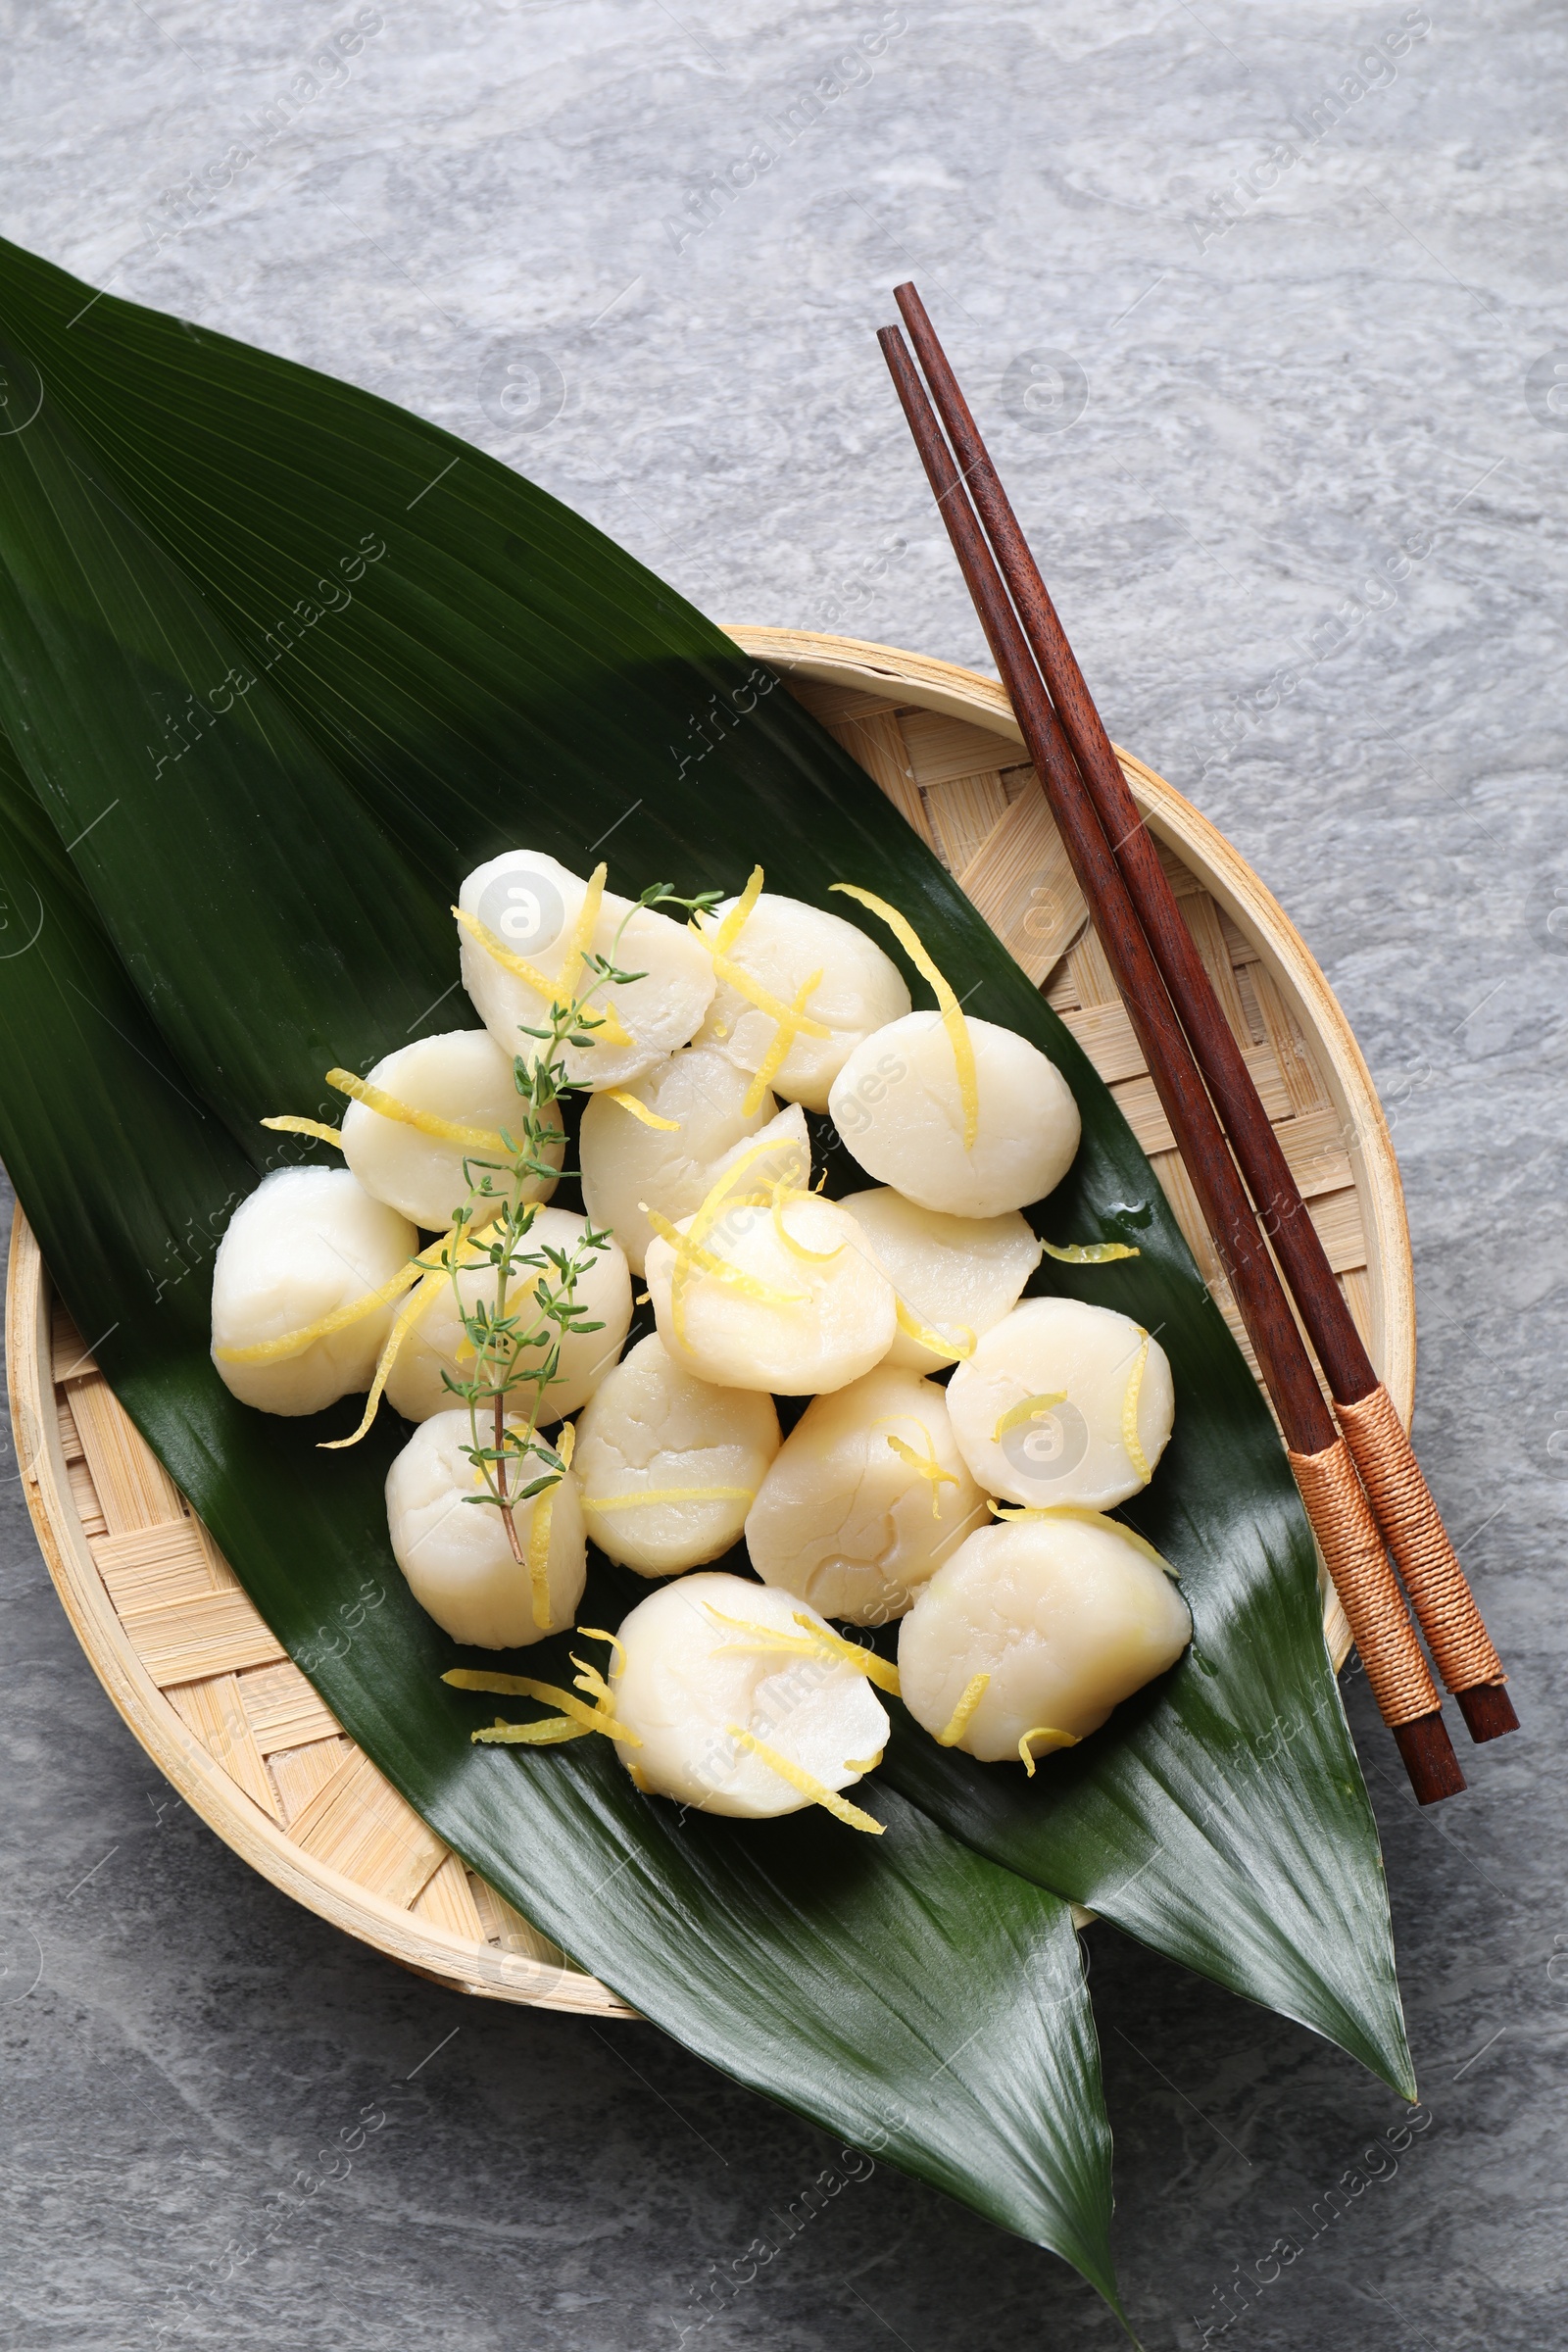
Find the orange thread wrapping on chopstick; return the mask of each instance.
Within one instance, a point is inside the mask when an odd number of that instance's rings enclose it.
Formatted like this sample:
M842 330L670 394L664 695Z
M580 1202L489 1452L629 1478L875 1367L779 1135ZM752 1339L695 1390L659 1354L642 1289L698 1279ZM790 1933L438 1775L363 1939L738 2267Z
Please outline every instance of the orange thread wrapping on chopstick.
M1288 1457L1348 1624L1384 1724L1394 1729L1436 1712L1442 1704L1405 1610L1403 1598L1344 1439L1322 1451L1305 1456L1291 1450Z
M1354 1459L1428 1640L1445 1685L1451 1692L1505 1681L1502 1663L1487 1633L1467 1581L1391 1398L1381 1384L1366 1398L1334 1407Z

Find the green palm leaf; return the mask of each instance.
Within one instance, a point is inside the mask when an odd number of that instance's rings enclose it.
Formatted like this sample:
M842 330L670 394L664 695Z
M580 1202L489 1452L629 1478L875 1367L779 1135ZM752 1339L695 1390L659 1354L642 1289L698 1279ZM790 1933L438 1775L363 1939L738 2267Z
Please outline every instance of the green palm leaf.
M446 906L479 858L527 839L577 866L607 832L612 884L734 888L760 854L772 886L822 904L831 881L868 881L908 913L985 1018L1008 1023L1052 1053L1078 1093L1086 1140L1072 1179L1047 1205L1054 1239L1123 1233L1141 1258L1042 1285L1113 1301L1152 1328L1172 1354L1179 1433L1136 1517L1180 1569L1199 1630L1192 1658L1031 1784L896 1737L884 1776L913 1803L898 1830L956 1874L956 1847L913 1826L923 1814L1021 1879L1099 1908L1134 1935L1255 1999L1302 2019L1405 2089L1409 2075L1374 1829L1318 1626L1312 1544L1268 1417L1172 1220L1156 1181L1094 1071L949 878L860 773L782 691L735 695L750 666L699 614L554 501L459 441L347 386L87 291L15 249L0 249L13 416L42 405L25 428L0 440L0 715L171 1059L172 1085L215 1115L180 1112L204 1150L228 1132L258 1165L257 1120L320 1100L320 1072L464 1019ZM3 1088L4 1145L68 1298L102 1328L114 1279L126 1334L106 1360L118 1389L234 1558L233 1564L291 1646L302 1637L274 1466L285 1451L335 1561L365 1571L368 1522L358 1483L383 1455L326 1475L280 1425L225 1411L205 1363L205 1274L194 1266L169 1342L137 1260L170 1244L162 1160L144 1152L144 1199L98 1190L93 1288L73 1291L79 1227L49 1222L50 1155L41 1132L57 1082L30 1029L33 982L0 964L25 1078ZM464 1755L449 1770L410 1677L426 1671L430 1629L388 1594L399 1639L318 1671L323 1693L367 1748L463 1852L612 1983L559 1890L516 1891L439 1809L491 1785ZM566 1844L588 1845L616 1785L564 1750L493 1785L573 1790ZM935 2125L902 2159L937 2178L939 2142L975 2169L963 2193L982 2201L984 2156ZM202 1177L204 1215L252 1180L237 1152ZM784 2062L764 2085L825 2117L840 2110ZM150 1113L88 1056L128 1134ZM401 1746L390 1721L408 1701L429 1755ZM747 1869L728 1824L701 1848ZM74 938L86 922L78 896L62 896L60 921Z

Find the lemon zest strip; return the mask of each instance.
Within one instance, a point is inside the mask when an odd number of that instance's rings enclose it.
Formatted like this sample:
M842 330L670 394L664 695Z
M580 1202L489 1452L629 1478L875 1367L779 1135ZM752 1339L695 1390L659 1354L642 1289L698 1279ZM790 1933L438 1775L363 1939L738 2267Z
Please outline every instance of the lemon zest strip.
M933 1329L922 1324L900 1298L896 1303L898 1327L905 1334L932 1351L955 1361L963 1361L973 1354L977 1344L976 1334L968 1327L955 1326L954 1331L960 1336L964 1344L956 1347Z
M598 1732L631 1745L642 1745L641 1738L608 1713L602 1704L590 1707L586 1702L556 1686L526 1678L455 1668L445 1673L441 1679L453 1688L530 1697L558 1708L563 1716L590 1732ZM490 1732L476 1732L472 1738L480 1742L495 1738L504 1730L514 1741L546 1728L540 1725L497 1726Z
M690 1500L743 1500L749 1503L756 1499L756 1491L732 1486L710 1486L643 1491L619 1495L581 1497L581 1507L586 1511L609 1512L646 1505L660 1505Z
M386 1119L410 1127L429 1137L473 1149L503 1152L506 1149L506 1140L499 1132L454 1122L409 1104L376 1086L344 1069L335 1068L325 1073L325 1083Z
M509 948L477 918L456 905L450 910L459 924L502 967L543 999L547 1004L570 1003L569 993L562 995L562 979L553 980ZM608 1044L623 1048L633 1044L609 1002L602 1008L602 1025L598 1034ZM578 961L583 951L575 951Z
M764 1142L738 1155L716 1180L695 1213L685 1234L646 1203L638 1204L657 1234L670 1244L676 1255L671 1272L670 1307L672 1334L678 1346L686 1347L685 1297L693 1269L729 1281L744 1294L773 1307L808 1302L807 1294L781 1294L703 1249L702 1244L746 1171L777 1147ZM760 1197L755 1194L740 1197L754 1205Z
M1029 1778L1035 1777L1036 1762L1029 1743L1036 1739L1049 1739L1054 1746L1044 1752L1053 1752L1056 1748L1073 1746L1080 1743L1080 1738L1052 1727L1042 1726L1025 1731L1018 1741L1018 1752Z
M750 1116L760 1107L799 1034L828 1038L831 1030L807 1018L804 1009L824 976L820 967L801 985L790 1007L777 1006L778 1027L743 1100L743 1114ZM755 1003L767 992L747 990ZM778 1001L772 999L764 1009L772 1011Z
M664 1118L655 1113L628 1091L619 1089L607 1090L610 1098L646 1126L658 1130L672 1132L679 1131L681 1122Z
M452 1228L432 1247L436 1262L431 1263L430 1251L422 1252L409 1264L423 1277L394 1320L378 1360L362 1420L355 1432L342 1441L324 1442L320 1449L341 1449L359 1443L371 1426L393 1365L410 1331L435 1298L453 1267L457 1227ZM466 1236L457 1256L457 1264L466 1263L495 1228L493 1223L476 1234Z
M1059 1504L1048 1506L1014 1506L990 1500L987 1507L997 1519L1009 1523L1067 1519L1091 1526L1109 1529L1129 1542L1173 1581L1179 1581L1177 1570L1138 1532L1121 1520L1084 1505Z
M1001 1415L993 1433L993 1442L1000 1444L1005 1436L1013 1430L1043 1417L1052 1408L1067 1399L1067 1391L1029 1396L1015 1403Z
M583 901L569 936L556 986L564 992L561 1002L570 1004L579 977L584 956L591 945L601 910L608 864L602 860L593 870L588 880Z
M410 1260L387 1283L306 1326L272 1340L243 1348L220 1347L213 1351L217 1360L254 1365L278 1361L295 1354L319 1340L332 1335L399 1298L420 1276L417 1260Z
M684 1235L660 1212L643 1203L639 1203L657 1235L670 1244L677 1255L677 1276L682 1262L688 1261L700 1271L724 1281L760 1302L775 1306L805 1303L804 1295L781 1293L696 1244L689 1232Z
M763 867L758 863L753 869L743 890L729 911L719 923L710 941L704 939L715 956L725 954L733 946L756 905L763 887ZM704 936L700 921L696 926L700 936Z
M933 1519L941 1520L941 1484L950 1483L960 1489L961 1483L957 1476L943 1469L937 1459L933 1437L923 1423L918 1423L927 1450L923 1455L911 1445L895 1434L890 1434L885 1442L895 1454L930 1484ZM872 1426L880 1428L884 1424L879 1421Z
M1100 1264L1142 1255L1139 1248L1119 1243L1103 1243L1058 1247L1043 1240L1041 1246L1047 1255L1058 1262L1080 1264Z
M474 915L454 905L450 910L460 926L503 968L548 1002L554 997L558 985L531 963L512 951Z
M324 1442L320 1449L341 1449L358 1444L368 1431L374 1419L391 1371L405 1340L415 1324L431 1304L447 1279L447 1269L443 1267L426 1272L395 1319L378 1359L361 1422L351 1436L339 1441Z
M260 1123L268 1129L309 1136L340 1150L344 1149L341 1130L312 1119L291 1115L279 1115L263 1119Z
M963 1149L971 1152L977 1135L979 1106L977 1073L972 1042L958 999L906 917L882 899L857 886L835 882L829 889L852 897L888 924L919 972L934 991L954 1053L963 1115Z
M598 1667L571 1654L571 1662L579 1670L574 1677L574 1687L586 1692L598 1705L610 1707L612 1695L610 1687Z
M804 1001L820 983L824 973L818 971L797 993L796 1002L787 1004L747 970L722 953L713 953L715 976L776 1021L790 1023L808 1035L827 1039L832 1033L828 1027L804 1015Z
M695 922L693 927L713 960L715 977L777 1022L788 1021L808 1035L824 1039L832 1035L830 1028L804 1016L804 999L808 997L824 976L819 970L798 995L796 1005L789 1006L744 966L737 963L727 951L734 945L740 924L756 903L750 882L742 900L714 932ZM755 868L751 882L756 882L762 869ZM749 896L752 904L741 907Z
M951 1718L943 1730L935 1735L938 1743L944 1746L956 1745L989 1686L991 1676L987 1671L972 1676L960 1696Z
M581 975L580 967L592 944L593 935L600 916L608 865L602 860L589 878L583 903L568 942L557 987L566 987L565 1003L570 1003ZM606 998L599 1007L600 1032L605 1043L620 1048L630 1047L633 1043L616 1014L612 1001Z
M820 1805L848 1826L867 1834L883 1835L885 1826L860 1809L852 1805L792 1760L760 1740L745 1727L730 1725L726 1727L728 1735L812 1802Z
M794 1622L805 1629L816 1645L861 1673L876 1686L894 1695L902 1694L897 1667L869 1648L824 1629L816 1627L805 1612L794 1612Z
M801 1188L790 1186L781 1180L771 1187L770 1214L775 1234L784 1248L804 1263L829 1264L841 1253L846 1245L841 1243L825 1252L811 1250L790 1234L784 1219L784 1206L795 1199L812 1199L816 1197Z
M564 1423L555 1446L564 1466L562 1476L536 1497L529 1531L527 1565L532 1594L532 1612L535 1626L547 1631L551 1623L551 1613L548 1572L554 1499L572 1459L575 1434L574 1424Z
M759 1160L780 1149L776 1140L753 1145L734 1158L720 1173L692 1218L692 1237L699 1242L704 1239L744 1174ZM735 1204L759 1205L767 1199L766 1190L737 1196Z
M591 1727L578 1723L567 1715L541 1718L530 1724L509 1724L499 1717L493 1726L471 1734L471 1743L499 1744L553 1745L588 1737L591 1729L600 1729L597 1725Z
M627 1655L625 1644L617 1635L599 1629L584 1627L573 1629L586 1639L604 1642L617 1653L623 1665Z
M1138 1407L1142 1384L1151 1347L1150 1335L1144 1331L1140 1350L1129 1379L1122 1405L1121 1436L1125 1450L1142 1484L1148 1486L1152 1476L1152 1470L1141 1446L1138 1431Z
M874 1755L866 1759L845 1759L845 1768L863 1774L880 1767L886 1750L879 1749Z
M313 1323L270 1341L243 1348L219 1348L213 1351L220 1360L238 1362L270 1362L284 1358L359 1320L381 1305L390 1303L431 1267L427 1253L411 1258L388 1283ZM433 1248L444 1251L454 1236L451 1230ZM438 1271L449 1262L444 1256L438 1262Z
M897 1668L874 1651L815 1625L805 1612L793 1612L793 1622L804 1630L802 1634L793 1636L757 1622L732 1618L710 1603L705 1603L708 1614L719 1624L758 1637L753 1642L724 1645L714 1655L740 1654L757 1651L826 1656L854 1668L881 1689L900 1696L900 1686Z

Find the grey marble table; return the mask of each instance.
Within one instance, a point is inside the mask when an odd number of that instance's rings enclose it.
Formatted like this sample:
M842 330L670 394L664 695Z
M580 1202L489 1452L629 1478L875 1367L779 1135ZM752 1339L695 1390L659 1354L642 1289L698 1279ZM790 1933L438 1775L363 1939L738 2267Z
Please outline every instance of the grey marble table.
M1089 1942L1117 2140L1119 2262L1145 2343L1439 2352L1568 2342L1561 2056L1568 2028L1568 1894L1563 1887L1561 1502L1568 1460L1562 1026L1568 921L1562 788L1568 337L1561 270L1568 25L1560 5L1091 0L12 0L6 26L5 230L85 276L371 386L479 442L574 504L718 617L838 629L965 661L982 649L870 340L898 277L915 273L982 410L1112 728L1223 824L1276 889L1330 971L1390 1102L1409 1196L1422 1321L1420 1446L1515 1680L1524 1736L1466 1755L1470 1793L1421 1817L1352 1694L1383 1830L1426 2128L1315 2236L1304 2219L1399 2107L1327 2047L1096 1929ZM404 1975L285 1902L174 1800L102 1696L53 1596L12 1474L0 1490L0 1707L5 2347L658 2352L696 2325L704 2283L800 2196L824 2144L643 2027L609 2029L463 2000ZM1111 2345L1118 2330L1062 2266L882 2169L850 2188L692 2342L784 2352ZM397 2085L399 2121L260 2254L247 2258L262 2206L360 2106Z

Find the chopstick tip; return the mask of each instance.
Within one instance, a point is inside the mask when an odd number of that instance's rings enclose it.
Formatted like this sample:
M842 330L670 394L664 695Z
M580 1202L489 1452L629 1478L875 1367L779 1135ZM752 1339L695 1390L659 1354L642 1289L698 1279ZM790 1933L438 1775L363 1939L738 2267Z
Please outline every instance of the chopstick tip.
M1437 1712L1392 1728L1418 1803L1423 1807L1461 1792L1467 1787L1441 1713Z
M1499 1683L1477 1685L1453 1693L1473 1741L1480 1743L1504 1736L1520 1729L1519 1719L1505 1688Z

